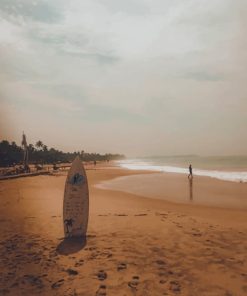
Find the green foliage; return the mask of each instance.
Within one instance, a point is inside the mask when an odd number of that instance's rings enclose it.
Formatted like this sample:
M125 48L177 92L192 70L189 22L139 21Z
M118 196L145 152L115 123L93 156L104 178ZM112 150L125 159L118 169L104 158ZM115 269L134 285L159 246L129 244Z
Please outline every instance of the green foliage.
M1 142L0 143L0 166L4 167L13 164L21 162L23 158L23 150L21 147L17 146L15 142L12 142L11 145L8 141L4 140Z
M116 160L125 158L125 155L115 154L104 154L104 155L97 153L88 153L83 150L80 152L66 153L52 148L49 149L42 141L38 141L35 145L31 144L28 145L29 163L49 164L58 163L64 163L73 161L78 154L83 161L99 161ZM9 166L16 164L22 164L23 160L23 148L18 146L17 146L15 142L10 143L4 139L0 144L0 167L4 167Z
M36 145L35 143L36 148L40 150L41 149L42 149L44 145L42 141L38 140L40 141L37 141Z

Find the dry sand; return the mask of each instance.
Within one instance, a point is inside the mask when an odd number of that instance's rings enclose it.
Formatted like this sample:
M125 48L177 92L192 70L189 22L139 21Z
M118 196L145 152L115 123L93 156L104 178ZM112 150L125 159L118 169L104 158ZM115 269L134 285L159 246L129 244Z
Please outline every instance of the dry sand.
M62 203L66 171L53 176L40 176L16 179L0 182L0 221L1 225L0 260L0 295L80 295L91 296L116 295L120 296L129 295L151 296L160 295L221 296L233 296L247 295L247 210L223 209L189 204L185 205L141 197L131 194L117 191L103 190L93 186L99 182L121 176L142 173L112 168L101 167L96 170L88 170L90 189L90 218L87 242L73 242L67 245L63 240ZM210 183L216 180L206 180Z

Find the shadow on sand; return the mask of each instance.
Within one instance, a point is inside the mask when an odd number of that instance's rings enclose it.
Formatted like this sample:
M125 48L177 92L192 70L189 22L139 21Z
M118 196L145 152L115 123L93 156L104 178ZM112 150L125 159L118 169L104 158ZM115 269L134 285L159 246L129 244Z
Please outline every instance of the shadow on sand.
M71 237L69 238L65 238L57 247L57 252L61 255L67 255L79 252L81 250L86 246L87 238L85 237Z
M193 177L189 178L189 194L190 200L192 203L193 199L193 178L191 178Z

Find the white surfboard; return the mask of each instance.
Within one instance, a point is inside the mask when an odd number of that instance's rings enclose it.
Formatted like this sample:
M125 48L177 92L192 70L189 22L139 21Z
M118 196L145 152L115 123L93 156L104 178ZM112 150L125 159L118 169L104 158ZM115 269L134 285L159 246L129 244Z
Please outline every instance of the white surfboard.
M63 211L64 231L65 237L82 237L86 236L87 228L88 224L89 206L89 198L88 183L86 173L82 163L78 155L73 162L67 176L64 194Z

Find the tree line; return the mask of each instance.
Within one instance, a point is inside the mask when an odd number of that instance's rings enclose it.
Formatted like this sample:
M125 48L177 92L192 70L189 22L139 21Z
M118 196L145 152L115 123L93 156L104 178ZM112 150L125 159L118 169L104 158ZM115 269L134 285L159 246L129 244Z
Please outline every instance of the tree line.
M74 160L75 157L78 156L84 161L104 161L117 160L125 158L125 156L120 154L110 154L88 153L84 151L70 152L65 152L58 150L54 148L48 148L43 142L39 140L35 145L29 144L27 148L28 152L29 163L38 164L68 163ZM23 163L23 157L24 151L22 147L17 145L15 142L9 142L6 140L0 141L0 166L5 167Z

